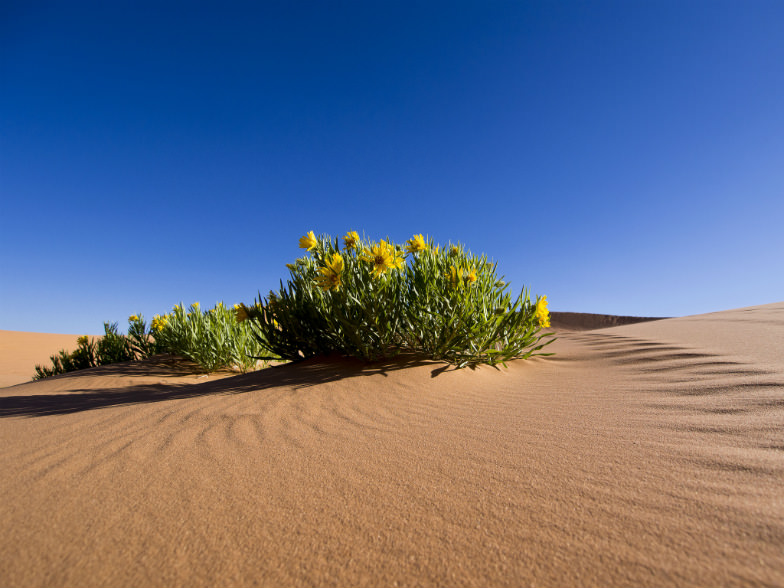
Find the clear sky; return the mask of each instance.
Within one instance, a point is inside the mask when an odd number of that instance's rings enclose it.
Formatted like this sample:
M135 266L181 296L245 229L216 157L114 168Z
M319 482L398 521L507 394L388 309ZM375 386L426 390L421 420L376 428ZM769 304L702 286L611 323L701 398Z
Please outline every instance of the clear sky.
M784 300L784 2L751 0L551 1L475 1L186 2L5 0L0 7L0 329L71 333L99 333L105 320L124 322L130 313L166 313L176 302L250 302L286 276L285 264L300 254L297 239L309 230L337 235L353 230L402 242L416 232L462 243L493 258L514 289L548 295L551 310L656 316L681 316Z

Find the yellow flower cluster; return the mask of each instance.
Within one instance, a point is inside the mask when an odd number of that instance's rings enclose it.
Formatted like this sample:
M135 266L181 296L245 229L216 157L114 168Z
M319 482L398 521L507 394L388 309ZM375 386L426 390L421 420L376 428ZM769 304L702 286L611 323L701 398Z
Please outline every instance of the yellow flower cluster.
M357 231L349 231L343 238L344 250L349 251L354 250L358 260L371 264L373 277L379 278L392 269L402 269L405 265L404 253L401 249L384 240L364 246ZM317 285L324 291L339 290L343 284L343 274L346 262L340 253L335 253L318 270L319 274L316 278ZM457 264L451 266L444 276L451 288L456 289L475 284L478 280L478 272L493 268L489 263L481 267L461 267ZM413 236L405 244L405 254L415 254L431 249L428 241L421 233ZM536 300L535 317L541 327L550 327L550 321L546 295ZM299 239L299 246L311 252L318 247L318 240L312 230ZM443 251L457 263L464 252L463 246L451 244ZM239 321L247 320L247 313L244 307L234 306ZM439 245L433 250L436 256L441 255L441 249ZM275 303L274 293L270 293L270 305ZM294 264L286 264L293 271L297 268ZM505 282L497 281L495 286L502 287ZM297 264L304 264L305 260L298 260Z
M318 242L313 231L309 231L307 234L299 239L299 247L311 251L317 246Z
M550 319L548 307L547 296L543 296L537 301L536 306L535 315L538 320L540 327L550 327Z
M360 237L356 231L350 231L343 237L344 245L344 249L354 249L358 247L360 243Z
M345 265L344 261L340 253L334 253L331 260L327 261L325 266L319 269L320 274L316 279L317 284L325 291L332 290L338 290L342 284L341 275L344 269Z
M139 320L139 317L136 315L130 315L128 319L129 322L135 322Z
M406 242L406 253L415 253L426 250L428 248L428 244L422 234L415 235Z
M88 337L89 336L85 335L77 338L77 344L81 346L84 346L88 344Z
M390 269L402 269L405 263L402 253L386 241L382 240L378 244L373 244L368 248L364 249L359 259L373 264L373 275L378 278Z
M445 275L452 288L458 288L465 284L473 284L478 280L476 269L472 268L465 269L454 266L451 266L449 272Z
M151 329L159 332L163 330L167 322L168 318L165 314L162 318L160 315L155 315L151 322Z

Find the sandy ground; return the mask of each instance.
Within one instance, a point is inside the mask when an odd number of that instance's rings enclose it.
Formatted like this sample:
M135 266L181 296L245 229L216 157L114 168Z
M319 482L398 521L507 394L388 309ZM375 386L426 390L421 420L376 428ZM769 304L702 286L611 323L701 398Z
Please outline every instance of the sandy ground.
M149 586L784 586L784 302L752 308L594 330L567 330L550 348L557 356L510 363L508 369L451 370L438 363L405 360L369 365L337 358L317 359L246 375L198 377L163 359L110 366L0 389L0 585L10 587Z

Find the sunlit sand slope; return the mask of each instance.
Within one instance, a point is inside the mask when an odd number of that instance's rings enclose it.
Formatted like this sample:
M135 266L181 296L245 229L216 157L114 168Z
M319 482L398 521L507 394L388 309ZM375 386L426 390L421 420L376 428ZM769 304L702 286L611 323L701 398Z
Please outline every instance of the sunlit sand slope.
M77 335L53 334L0 330L0 388L30 381L35 372L35 364L51 367L50 356L56 354L61 348L72 352L77 346Z
M784 586L784 362L769 347L783 348L784 303L750 309L570 333L551 346L557 356L512 363L508 369L446 370L442 364L404 360L366 366L352 360L325 358L238 376L197 378L162 360L100 368L0 390L0 584L11 587L108 586L754 586Z

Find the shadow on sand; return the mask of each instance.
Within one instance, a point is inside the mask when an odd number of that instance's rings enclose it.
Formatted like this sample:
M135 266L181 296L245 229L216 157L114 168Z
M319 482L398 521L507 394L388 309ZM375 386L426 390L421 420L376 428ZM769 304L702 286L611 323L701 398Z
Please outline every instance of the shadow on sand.
M268 368L258 371L205 382L144 384L107 388L79 388L79 375L168 377L194 374L193 366L186 363L156 358L142 362L127 362L109 365L58 376L75 380L68 393L24 395L0 397L0 417L61 415L108 407L156 402L212 395L237 394L280 387L303 388L349 378L379 375L386 376L388 372L422 366L432 366L431 378L455 368L450 365L411 355L402 355L395 358L371 362L337 356L318 357Z

